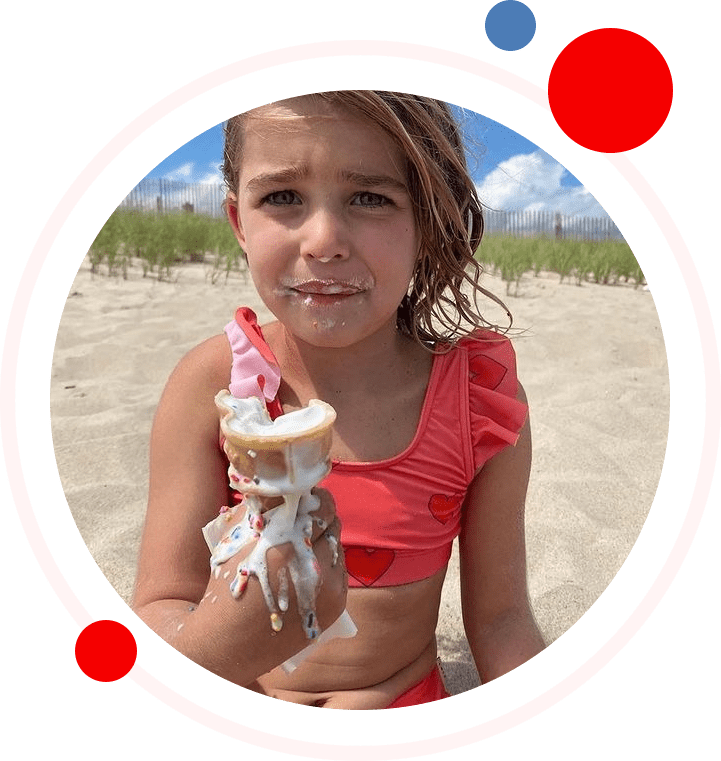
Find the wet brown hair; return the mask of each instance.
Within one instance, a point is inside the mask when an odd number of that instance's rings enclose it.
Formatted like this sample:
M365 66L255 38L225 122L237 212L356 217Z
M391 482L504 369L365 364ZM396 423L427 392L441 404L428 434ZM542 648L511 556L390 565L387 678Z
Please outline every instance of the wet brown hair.
M445 102L426 97L386 91L334 91L307 96L358 113L383 129L397 145L406 159L406 175L421 244L409 291L400 304L397 315L397 328L427 348L448 345L479 327L500 328L484 319L478 305L478 296L483 295L503 307L510 321L503 332L507 331L512 321L510 312L499 299L481 286L479 280L484 270L473 256L482 239L484 228L483 209L468 170L461 132L450 108ZM225 141L223 172L227 193L237 194L246 114L240 114L229 119L224 125ZM461 291L465 283L470 297Z

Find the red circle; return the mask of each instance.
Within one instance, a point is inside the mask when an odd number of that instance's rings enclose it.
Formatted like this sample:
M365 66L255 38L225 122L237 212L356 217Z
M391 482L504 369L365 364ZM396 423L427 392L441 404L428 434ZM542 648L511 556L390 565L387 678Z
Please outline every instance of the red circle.
M104 682L115 681L125 676L134 665L137 655L137 645L131 632L120 623L110 620L101 620L88 625L78 636L75 648L75 658L81 670L89 677L95 680Z
M613 153L630 150L648 141L662 126L670 111L673 94L673 83L668 65L658 49L642 36L623 29L605 28L589 32L573 40L559 55L551 70L548 86L549 103L554 117L564 133L577 143L594 151Z

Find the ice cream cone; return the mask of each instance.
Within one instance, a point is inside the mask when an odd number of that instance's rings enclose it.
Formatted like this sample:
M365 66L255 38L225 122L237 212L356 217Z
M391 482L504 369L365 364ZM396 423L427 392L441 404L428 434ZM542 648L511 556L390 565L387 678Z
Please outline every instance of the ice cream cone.
M258 398L236 399L225 389L216 395L215 402L220 414L220 425L224 440L224 450L231 464L230 475L232 487L244 493L268 496L305 492L320 481L330 470L330 450L332 439L332 427L336 414L332 407L323 401L312 399L305 408L282 415L273 422L264 405Z

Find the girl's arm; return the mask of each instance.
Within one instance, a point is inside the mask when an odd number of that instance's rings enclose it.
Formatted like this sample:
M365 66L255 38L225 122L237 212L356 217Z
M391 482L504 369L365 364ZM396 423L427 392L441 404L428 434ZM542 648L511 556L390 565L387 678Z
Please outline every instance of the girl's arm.
M276 634L271 631L269 613L257 580L252 578L241 598L233 598L228 588L241 554L225 563L217 580L210 572L210 554L201 531L228 501L227 462L218 444L219 424L213 396L228 385L231 358L227 340L222 335L203 343L184 357L169 380L156 413L151 436L149 500L139 560L133 607L142 619L175 648L204 667L238 684L247 685L308 645L293 598L281 632ZM342 560L333 566L331 547L316 528L313 539L324 580L316 611L323 629L342 613L345 605L345 580ZM275 569L287 561L282 546L267 553L272 579L276 577ZM321 492L321 515L329 523L335 519L331 496ZM232 575L223 578L227 569Z
M545 646L530 606L527 589L524 510L531 463L531 438L530 425L527 419L516 445L507 447L485 464L470 486L464 508L464 522L459 541L462 608L465 630L482 683L487 682L512 670L543 650ZM519 385L518 399L525 402L525 393Z

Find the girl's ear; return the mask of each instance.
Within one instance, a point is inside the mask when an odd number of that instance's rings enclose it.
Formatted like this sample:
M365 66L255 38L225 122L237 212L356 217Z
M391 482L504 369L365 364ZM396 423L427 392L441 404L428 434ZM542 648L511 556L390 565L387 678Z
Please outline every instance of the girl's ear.
M233 193L228 193L224 204L226 215L234 234L241 247L244 249L245 239L239 214L237 199Z

